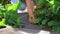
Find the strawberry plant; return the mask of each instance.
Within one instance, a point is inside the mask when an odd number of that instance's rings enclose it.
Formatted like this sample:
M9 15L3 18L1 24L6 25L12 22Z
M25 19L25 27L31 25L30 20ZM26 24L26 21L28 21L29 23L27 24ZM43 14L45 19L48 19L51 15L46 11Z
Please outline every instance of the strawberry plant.
M45 26L45 25L48 25L49 27L52 27L53 31L60 32L60 0L40 0L38 1L39 6L34 10L37 11L39 13L35 14L35 23L39 23L40 25L44 25ZM38 10L38 11L37 10Z

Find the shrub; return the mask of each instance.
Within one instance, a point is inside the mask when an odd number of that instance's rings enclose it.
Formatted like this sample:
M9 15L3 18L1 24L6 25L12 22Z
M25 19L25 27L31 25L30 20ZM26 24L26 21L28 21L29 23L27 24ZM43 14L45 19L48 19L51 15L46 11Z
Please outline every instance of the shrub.
M0 21L1 19L0 23L2 26L2 23L4 27L4 25L9 25L15 27L20 27L20 18L17 13L17 11L21 3L22 2L18 2L15 4L5 4L4 7L1 3L0 6L0 17L1 17ZM3 16L4 18L5 19L2 18ZM3 22L3 21L4 21L5 22Z
M34 11L39 10L37 11L38 13L34 15L36 16L35 23L38 23L45 26L45 25L49 25L47 26L52 27L53 31L60 32L60 0L39 0L38 2L39 6L35 9L36 10Z

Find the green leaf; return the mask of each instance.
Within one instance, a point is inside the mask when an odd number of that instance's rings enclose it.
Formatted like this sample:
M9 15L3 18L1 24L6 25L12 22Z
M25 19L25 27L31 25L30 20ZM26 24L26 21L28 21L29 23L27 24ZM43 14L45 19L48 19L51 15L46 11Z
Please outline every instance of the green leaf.
M36 19L37 17L36 22L41 23L41 25L45 25L48 24L48 26L53 28L54 31L59 32L60 32L60 0L38 0L38 8L36 8L36 11L40 11L35 15ZM38 20L38 18L39 18L39 19Z
M60 32L60 26L53 26L53 31L58 32Z
M48 19L44 19L42 22L42 25L46 25L48 21Z
M2 21L0 21L0 26L6 26L5 21L5 19L2 19Z
M21 4L21 2L17 2L16 4L9 4L5 5L6 10L8 11L12 10L16 11L19 7Z
M56 21L52 21L54 20L48 22L49 27L50 26L56 26L58 22Z
M39 23L39 20L41 19L37 18L33 21L35 21L35 23Z

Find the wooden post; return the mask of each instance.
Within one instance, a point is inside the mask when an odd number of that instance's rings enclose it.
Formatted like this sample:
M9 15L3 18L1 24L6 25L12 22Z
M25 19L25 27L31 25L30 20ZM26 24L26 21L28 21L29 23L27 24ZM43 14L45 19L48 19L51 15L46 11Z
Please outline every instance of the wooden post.
M27 7L29 16L29 21L30 23L34 23L34 18L33 9L33 5L31 0L25 0L26 2Z

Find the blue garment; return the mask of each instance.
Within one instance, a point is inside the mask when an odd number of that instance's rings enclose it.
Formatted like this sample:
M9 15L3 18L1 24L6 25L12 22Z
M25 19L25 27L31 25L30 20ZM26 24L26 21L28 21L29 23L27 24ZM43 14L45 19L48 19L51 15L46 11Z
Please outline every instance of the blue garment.
M20 0L22 2L21 7L20 5L19 10L24 10L26 7L25 0ZM19 1L19 0L11 0L11 3L14 4Z
M19 0L23 3L26 3L25 0Z
M23 9L24 11L26 7L26 3L25 0L20 0L22 3L20 7L19 6L19 10L23 11ZM37 0L31 0L35 3L37 3Z
M25 2L24 4L23 2L19 8L20 11L21 9L21 11L25 10L26 6Z
M22 2L21 7L20 5L19 10L23 11L24 9L25 11L26 5L26 4L25 0L20 0ZM14 4L19 1L19 0L11 0L11 3ZM35 3L38 1L36 0L31 0Z
M25 0L20 0L22 3L20 7L19 6L19 10L23 11L23 9L24 11L26 7L26 3Z
M13 5L14 4L20 0L12 0L10 1Z
M35 3L38 1L36 0L31 0ZM25 3L25 0L19 0L24 3Z
M37 0L31 0L35 3L37 3Z

